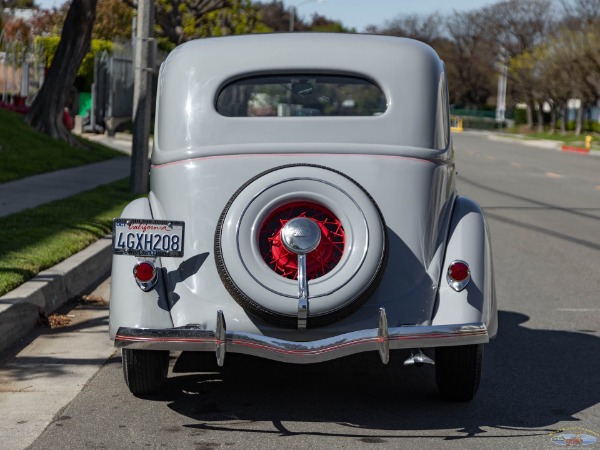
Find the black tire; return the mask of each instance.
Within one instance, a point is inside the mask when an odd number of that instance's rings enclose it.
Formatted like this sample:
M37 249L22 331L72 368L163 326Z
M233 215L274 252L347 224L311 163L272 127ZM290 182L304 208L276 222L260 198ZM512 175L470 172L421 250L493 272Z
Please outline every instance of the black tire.
M461 346L436 348L435 353L436 380L439 392L443 398L453 401L471 401L479 388L482 367L483 353L483 344Z
M142 396L157 393L167 378L169 362L169 351L142 350L122 349L122 364L125 381L132 394Z

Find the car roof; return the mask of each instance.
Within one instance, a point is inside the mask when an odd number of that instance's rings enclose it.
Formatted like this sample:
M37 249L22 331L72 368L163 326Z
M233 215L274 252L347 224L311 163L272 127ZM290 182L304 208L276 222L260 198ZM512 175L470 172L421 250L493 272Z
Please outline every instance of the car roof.
M432 48L418 41L397 37L361 34L319 33L283 33L233 36L195 40L177 47L162 64L159 77L153 163L158 164L194 157L250 152L260 148L267 152L312 152L319 148L332 151L363 152L363 147L380 148L383 153L396 151L395 147L414 147L433 154L445 151L449 144L447 136L439 136L440 122L446 119L440 110L446 83L443 63ZM277 73L314 73L355 75L372 81L380 87L386 96L388 105L385 113L376 117L288 117L240 118L224 117L215 110L216 97L225 84L237 78Z

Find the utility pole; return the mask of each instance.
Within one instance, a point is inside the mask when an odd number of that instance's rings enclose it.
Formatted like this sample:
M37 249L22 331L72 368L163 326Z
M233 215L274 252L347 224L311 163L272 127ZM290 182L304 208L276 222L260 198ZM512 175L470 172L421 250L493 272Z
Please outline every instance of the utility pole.
M154 21L154 2L150 0L139 0L137 7L137 27L134 51L134 84L133 107L133 131L130 186L131 193L144 194L148 192L149 186L149 174L150 164L148 156L149 152L149 141L152 104L152 75L154 71L153 50L153 43L152 33Z
M500 129L501 129L505 121L506 101L507 77L507 59L506 52L503 47L501 50L499 61L500 59L499 66L500 72L498 80L498 90L497 99L496 116L496 120Z

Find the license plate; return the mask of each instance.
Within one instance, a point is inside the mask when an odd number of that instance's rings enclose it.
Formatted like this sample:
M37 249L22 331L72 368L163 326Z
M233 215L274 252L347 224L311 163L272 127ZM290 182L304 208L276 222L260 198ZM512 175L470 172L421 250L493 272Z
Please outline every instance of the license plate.
M184 221L134 219L118 218L113 220L113 239L112 243L113 253L119 255L128 255L152 257L182 257L184 253L183 251L184 235Z

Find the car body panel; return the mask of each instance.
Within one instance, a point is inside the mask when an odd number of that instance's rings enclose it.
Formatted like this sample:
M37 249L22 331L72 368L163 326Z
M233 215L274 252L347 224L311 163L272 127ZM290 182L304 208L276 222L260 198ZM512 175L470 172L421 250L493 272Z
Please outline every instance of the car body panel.
M437 112L444 102L440 98L440 85L445 83L443 64L431 48L422 43L391 37L342 34L294 34L285 35L265 35L235 36L222 39L203 39L186 43L172 52L162 66L158 86L153 163L160 164L201 156L283 151L279 143L286 143L285 152L311 153L313 144L345 144L337 147L344 153L353 153L353 145L368 144L391 148L385 153L393 154L393 147L400 146L418 148L427 155L438 156L448 150L448 117ZM224 117L215 111L215 98L221 87L230 80L243 76L279 72L300 73L307 72L356 74L372 80L381 87L388 100L387 111L380 116L366 117L289 117L285 119L266 117L252 119Z
M444 65L430 47L412 40L379 36L351 35L295 34L214 38L187 43L175 50L161 67L149 199L137 200L124 210L122 217L185 221L184 258L156 258L160 276L156 289L142 293L130 273L138 258L116 254L113 259L113 288L111 294L110 336L120 348L188 350L247 353L288 362L316 362L362 351L379 350L382 356L391 348L431 347L485 343L497 332L497 318L489 237L482 211L473 201L456 195L454 160L448 122L448 109ZM327 325L307 329L279 327L248 312L224 284L215 256L215 240L220 218L242 186L261 173L292 165L314 165L344 174L368 194L382 215L386 234L386 264L376 288L356 311ZM215 97L228 81L258 73L318 73L357 74L379 85L388 99L387 109L382 115L363 117L223 117L215 109ZM460 293L450 289L444 275L449 263L458 259L470 262L472 281ZM293 291L298 281L283 280ZM322 278L310 281L317 291Z

